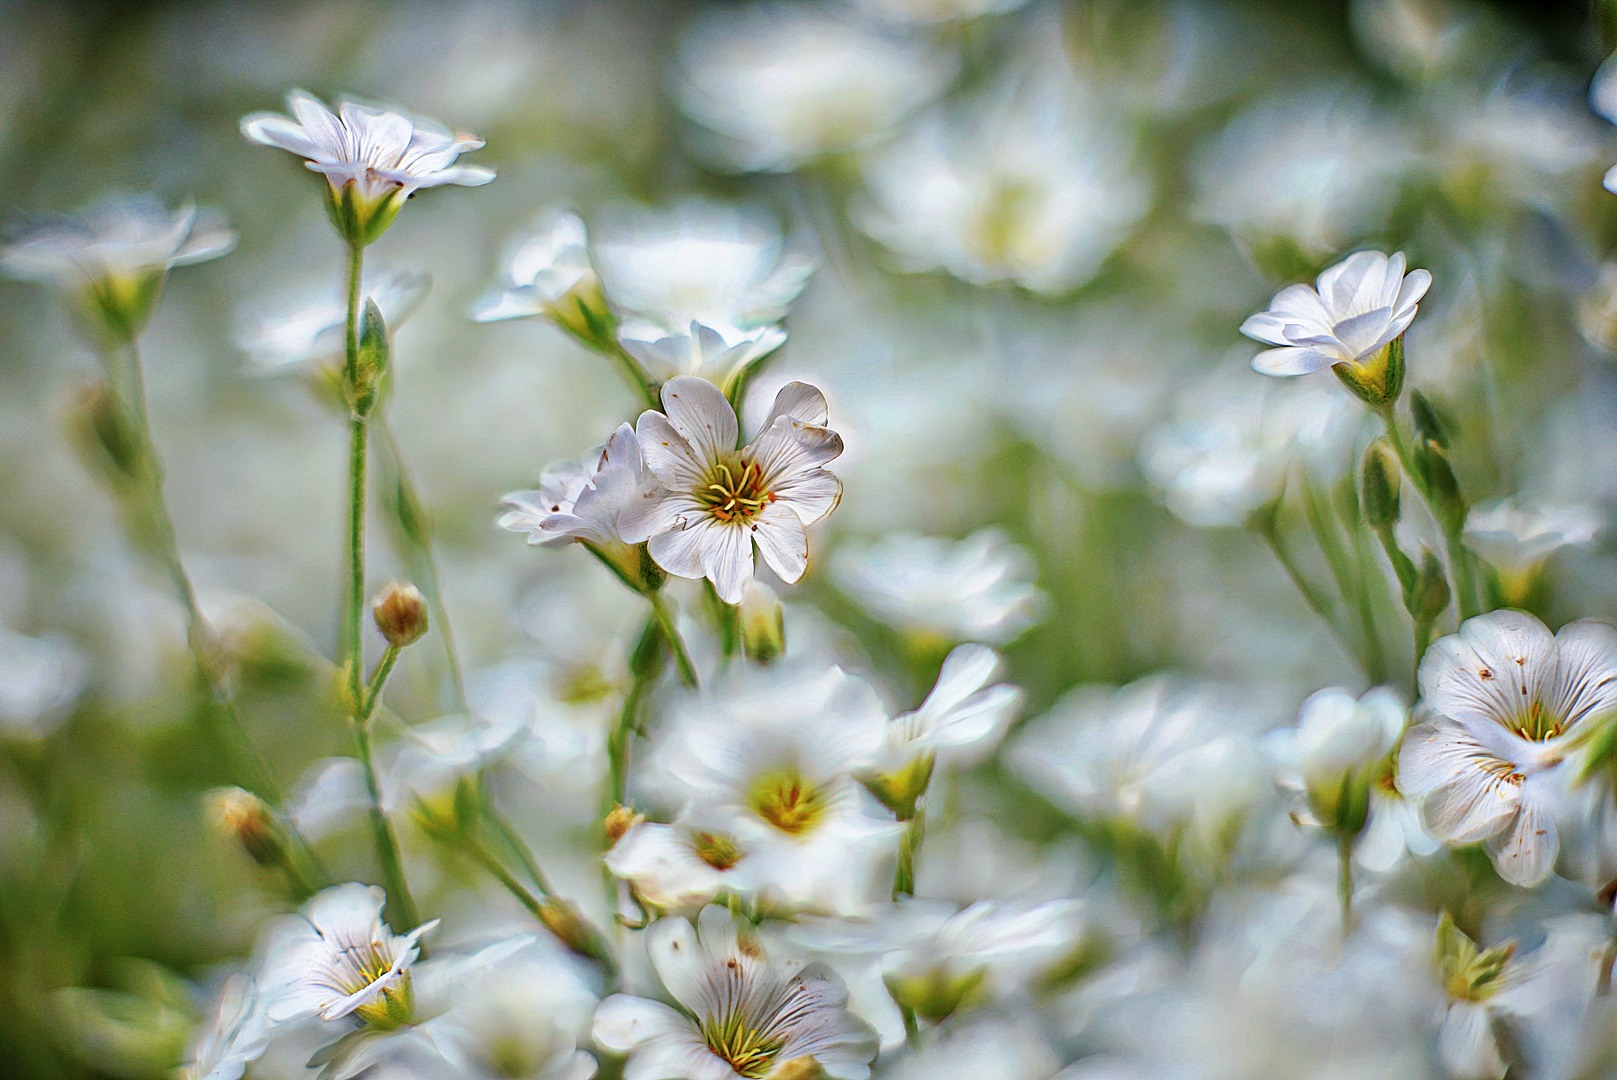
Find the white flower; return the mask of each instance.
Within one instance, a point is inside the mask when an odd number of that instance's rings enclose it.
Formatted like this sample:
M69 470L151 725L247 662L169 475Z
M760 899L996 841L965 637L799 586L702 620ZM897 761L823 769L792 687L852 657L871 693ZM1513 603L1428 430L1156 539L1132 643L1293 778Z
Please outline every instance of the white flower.
M1252 361L1253 370L1269 375L1286 376L1307 374L1340 364L1361 366L1408 329L1431 282L1431 274L1421 268L1405 274L1405 256L1400 252L1389 256L1377 251L1359 251L1321 273L1315 287L1303 284L1289 286L1275 295L1268 310L1247 318L1240 329L1243 334L1278 347L1259 354Z
M1355 846L1353 857L1356 863L1371 871L1384 872L1392 870L1410 856L1421 857L1429 856L1441 849L1442 844L1425 829L1418 806L1404 796L1398 785L1396 759L1372 781L1369 793L1369 820Z
M762 213L746 208L692 199L670 209L621 211L599 229L593 257L612 305L628 316L625 335L648 339L685 332L692 322L702 323L732 342L740 332L780 323L816 268L815 260L801 252L789 250L777 222Z
M776 352L786 340L786 332L777 326L764 326L745 331L733 330L727 335L694 321L685 332L645 341L626 336L621 341L622 346L639 361L653 379L663 382L682 375L702 378L712 383L733 398L762 360Z
M737 451L738 423L735 411L718 388L703 379L679 376L661 389L666 414L648 410L640 416L636 429L647 464L664 488L644 490L640 503L619 517L620 534L629 543L648 541L649 555L667 572L685 578L708 578L726 603L738 603L753 570L752 548L755 541L767 564L787 583L797 582L806 568L808 554L805 527L830 514L841 497L841 481L821 467L842 452L842 438L825 426L829 418L824 397L816 388L794 381L781 390L768 417L751 443Z
M739 882L726 874L727 887L750 894L767 909L853 911L865 903L881 870L889 872L899 825L889 817L872 814L869 798L853 777L854 770L881 748L889 718L871 685L837 668L777 664L766 669L744 668L673 702L648 762L647 781L666 803L687 808L680 829L697 844L717 843L721 850L708 853L708 865L730 861L729 846L743 863ZM705 840L691 829L713 834Z
M716 899L732 895L744 901L752 901L761 885L758 874L760 860L753 858L755 845L742 838L748 827L731 812L720 807L695 805L686 809L672 823L641 822L634 825L619 839L604 859L613 875L629 883L642 903L661 911L692 913Z
M246 319L236 335L237 345L247 357L247 372L257 375L278 374L329 361L340 360L345 350L347 304L325 290L319 297L273 311L257 313ZM417 312L431 287L430 275L413 272L390 272L364 283L361 295L376 303L390 334Z
M640 555L634 544L624 537L624 518L639 513L644 492L657 484L646 463L636 431L626 423L620 426L603 447L590 453L580 462L561 462L543 471L538 490L509 493L502 502L509 509L497 521L502 528L528 534L530 544L553 547L575 542L583 544L626 579L634 583L641 579Z
M211 1015L193 1038L186 1065L181 1069L181 1080L239 1080L248 1065L263 1053L269 1039L269 1025L260 1005L252 980L238 973L225 981Z
M385 230L404 203L417 190L451 184L476 187L494 180L492 169L455 164L460 154L482 147L483 141L475 136L454 133L435 122L413 117L399 110L342 100L336 113L305 91L294 90L286 98L291 117L262 111L243 118L240 129L250 141L286 150L306 159L306 167L327 177L330 208L338 228L351 243L368 244Z
M1463 535L1465 544L1498 572L1507 597L1518 600L1539 569L1550 556L1563 547L1586 545L1592 542L1604 524L1603 515L1593 505L1533 503L1517 498L1476 504L1467 514Z
M1011 281L1037 293L1064 293L1088 281L1150 207L1150 184L1134 169L1131 143L1098 106L1084 101L1066 84L1010 85L970 115L937 114L863 163L869 200L856 215L861 228L897 254L909 270L940 269L977 286Z
M835 1080L865 1080L878 1045L872 1031L846 1010L846 990L829 970L766 954L750 928L740 929L726 909L714 907L702 911L697 928L683 918L662 918L647 933L647 949L660 980L681 1008L618 993L603 1001L594 1020L594 1038L604 1048L629 1055L625 1080L726 1080L767 1078L787 1063L809 1057Z
M883 1073L883 1080L1053 1080L1061 1065L1031 1016L1014 1014L1015 1020L1000 1015L978 1014L965 1023L940 1031L937 1038L926 1040L921 1048L896 1059L892 1067Z
M898 716L887 725L885 745L864 764L860 777L885 805L907 818L912 815L916 799L926 790L938 758L959 764L980 760L993 752L1024 697L1018 688L1004 684L988 685L1000 672L1000 658L991 648L977 644L964 644L953 649L944 660L934 687L918 709Z
M1374 688L1357 700L1349 691L1333 687L1316 692L1303 703L1296 727L1276 730L1268 740L1269 749L1281 771L1282 778L1308 789L1340 787L1345 777L1373 767L1389 754L1403 732L1408 712L1396 693L1385 687Z
M1220 691L1210 685L1178 682L1161 676L1142 679L1121 688L1082 686L1070 692L1046 714L1019 732L1009 751L1009 762L1042 793L1085 816L1124 819L1161 836L1189 823L1210 836L1256 799L1263 782L1261 758L1253 735Z
M826 9L772 4L737 11L712 12L689 28L680 48L680 105L687 114L723 137L726 156L742 170L788 171L821 154L856 149L879 138L893 126L941 91L954 76L954 60L919 44L872 30Z
M85 296L116 331L132 335L143 326L167 271L172 267L204 261L224 255L234 248L237 236L217 211L201 210L188 203L171 212L152 195L118 195L103 200L76 214L40 216L17 222L0 253L0 271L12 278L50 283Z
M399 937L380 919L386 896L379 887L348 883L327 888L309 901L299 915L288 917L270 933L258 982L269 1021L279 1023L316 1015L327 1021L355 1015L373 1027L387 1030L410 1022L414 1010L409 969L419 952L418 939L437 925L436 919Z
M844 544L831 555L830 572L848 597L878 619L953 641L980 641L1005 645L1039 620L1047 607L1047 598L1035 585L1036 566L1030 553L995 528L984 528L960 540L895 532L862 546Z
M508 253L500 285L480 299L471 312L474 319L481 322L545 316L586 341L594 340L599 325L605 325L607 312L599 278L590 258L584 222L572 211L556 211L541 219L527 236L519 240Z
M1399 761L1399 785L1408 796L1421 800L1425 821L1432 834L1453 845L1485 841L1500 876L1515 884L1531 887L1551 874L1560 845L1556 818L1568 770L1560 768L1573 749L1571 742L1579 722L1617 709L1617 628L1591 621L1570 622L1554 635L1532 615L1502 609L1465 621L1458 633L1440 639L1427 650L1418 668L1422 703L1434 716L1406 735Z
M55 634L36 637L0 628L0 736L41 738L50 733L70 711L84 691L88 681L88 664L82 653L64 637Z

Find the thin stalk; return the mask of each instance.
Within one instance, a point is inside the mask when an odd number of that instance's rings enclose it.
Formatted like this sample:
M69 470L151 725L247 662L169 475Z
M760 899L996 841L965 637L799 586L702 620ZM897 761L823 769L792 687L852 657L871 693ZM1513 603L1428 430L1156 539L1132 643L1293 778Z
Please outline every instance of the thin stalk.
M608 752L610 778L609 803L604 809L608 813L616 806L625 804L628 772L630 742L637 725L639 708L656 675L638 671L633 674L630 686L624 697L617 722L609 735ZM648 626L655 628L654 618Z
M430 527L421 512L422 501L396 439L384 415L379 410L371 422L380 436L380 443L391 462L398 487L400 510L400 530L417 550L416 576L431 610L435 625L443 645L455 706L463 711L466 707L465 685L454 634L441 588L439 569ZM402 520L407 513L414 524Z
M542 897L551 898L556 894L529 847L499 811L485 800L484 805L485 818L522 865Z
M1355 836L1344 834L1338 838L1338 894L1340 910L1342 936L1345 941L1349 935L1353 926L1352 903L1353 894L1352 859Z
M913 896L915 891L915 866L917 854L924 838L925 826L925 810L918 807L906 824L906 828L900 838L899 857L893 885L892 897L895 901L902 896Z
M1400 464L1439 525L1454 580L1454 599L1461 621L1481 613L1477 601L1477 588L1469 551L1465 548L1462 537L1463 523L1453 522L1435 506L1428 484L1415 456L1414 448L1399 422L1394 408L1390 405L1378 410Z
M465 854L485 870L515 898L538 922L560 938L570 948L594 960L609 980L616 978L616 965L604 938L597 929L571 905L552 897L541 899L528 890L475 836L455 838L455 850ZM558 917L564 909L568 918L576 918L575 926L585 940L573 940L559 932Z
M1310 608L1326 625L1344 652L1357 664L1362 665L1363 661L1334 616L1329 601L1307 578L1279 537L1273 517L1265 517L1256 527L1274 554L1289 578Z
M915 1010L911 1006L901 1006L901 1010L907 1045L911 1050L921 1050L922 1043L918 1020Z
M1305 480L1302 486L1304 515L1336 583L1338 591L1357 624L1356 628L1360 643L1360 662L1372 684L1385 681L1385 659L1370 623L1368 594L1340 534L1338 519L1316 487Z
M647 598L651 605L653 617L660 628L674 658L682 683L689 688L698 688L697 673L672 614L660 592L647 592Z
M399 647L389 644L386 648L377 668L367 687L360 711L355 717L355 721L360 724L368 724L379 702L384 687L395 666L401 651Z
M626 381L640 394L651 409L660 411L662 407L658 386L635 357L628 353L614 336L609 346L602 350L617 363Z

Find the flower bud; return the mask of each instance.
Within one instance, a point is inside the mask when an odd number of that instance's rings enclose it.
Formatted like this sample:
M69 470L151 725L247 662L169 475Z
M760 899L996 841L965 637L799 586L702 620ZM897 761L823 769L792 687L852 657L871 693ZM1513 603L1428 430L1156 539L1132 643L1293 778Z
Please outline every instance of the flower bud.
M918 801L928 788L935 766L935 754L931 751L914 755L901 767L890 772L866 774L859 778L868 790L902 822L915 818Z
M362 248L372 243L384 233L402 208L406 196L401 187L389 186L374 194L363 193L358 182L349 179L339 187L326 184L326 206L330 217L339 234L353 247Z
M1302 706L1296 728L1282 730L1275 735L1274 753L1293 784L1300 780L1309 807L1318 823L1336 836L1355 837L1367 822L1370 787L1406 726L1407 712L1396 694L1384 688L1373 689L1358 699L1343 689L1331 688L1314 693Z
M374 300L366 299L359 334L357 360L352 384L346 388L349 408L354 416L364 418L373 410L390 363L390 342L387 328L380 310Z
M1422 443L1433 443L1446 450L1450 445L1447 428L1433 406L1424 394L1418 390L1412 390L1410 402L1416 437Z
M285 865L287 857L286 840L282 827L268 806L261 798L239 787L213 789L205 797L210 825L218 832L239 844L259 866L277 868Z
M1420 460L1427 477L1428 489L1435 514L1447 532L1457 532L1462 528L1467 510L1458 482L1447 453L1437 442L1426 442L1420 450Z
M393 581L373 602L373 616L377 627L390 645L401 649L420 639L428 630L428 616L426 604L422 595L415 586Z
M783 606L772 590L767 586L754 580L749 582L743 592L740 608L741 634L745 655L756 663L767 665L780 657L785 651Z
M1456 927L1450 914L1445 911L1441 916L1435 943L1435 958L1440 977L1451 998L1462 1001L1483 1001L1490 997L1504 985L1502 977L1514 956L1517 944L1513 941L1481 951L1470 937Z
M609 845L614 845L632 828L646 820L644 815L625 805L617 804L606 816L603 822L604 832Z
M1423 549L1422 559L1412 594L1407 605L1413 618L1420 624L1429 625L1437 620L1449 603L1450 591L1445 570L1441 562L1430 549Z
M1402 335L1359 362L1334 364L1332 370L1339 380L1368 405L1379 408L1389 405L1397 400L1401 392L1404 379L1404 343Z
M110 465L115 482L130 479L139 475L142 459L139 436L131 429L129 417L115 391L106 383L92 383L81 389L69 419L70 429L88 463L101 470Z
M1382 436L1371 442L1362 461L1360 477L1360 501L1365 522L1374 530L1390 529L1398 521L1400 514L1401 467L1389 442Z
M611 961L611 950L600 934L571 903L558 897L552 897L545 900L540 907L539 917L547 929L574 953L590 959Z
M891 995L900 1006L912 1010L917 1016L934 1021L942 1021L961 1009L976 1004L984 994L987 968L979 968L962 973L939 968L925 972L888 974L884 980Z

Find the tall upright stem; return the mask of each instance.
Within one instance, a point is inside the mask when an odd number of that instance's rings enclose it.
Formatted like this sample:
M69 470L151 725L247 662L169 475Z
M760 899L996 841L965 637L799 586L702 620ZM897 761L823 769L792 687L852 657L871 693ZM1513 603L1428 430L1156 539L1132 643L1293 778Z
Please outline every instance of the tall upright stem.
M1435 505L1430 488L1415 456L1414 448L1399 423L1394 407L1390 404L1378 410L1402 468L1426 503L1439 527L1454 579L1454 601L1461 620L1468 619L1480 613L1477 600L1477 588L1470 555L1463 542L1463 523L1454 520Z
M400 925L413 926L420 921L407 883L397 837L383 809L371 740L371 712L379 701L382 684L392 667L391 656L379 671L373 693L366 693L362 632L365 595L365 536L368 417L351 404L347 547L348 576L344 625L343 661L345 670L347 706L370 802L369 815L373 839L392 910ZM363 247L352 243L348 250L345 361L345 387L352 404L359 381L360 314Z
M682 682L686 687L694 689L698 686L698 675L669 608L659 592L652 591L646 594L652 608L653 616L671 651Z

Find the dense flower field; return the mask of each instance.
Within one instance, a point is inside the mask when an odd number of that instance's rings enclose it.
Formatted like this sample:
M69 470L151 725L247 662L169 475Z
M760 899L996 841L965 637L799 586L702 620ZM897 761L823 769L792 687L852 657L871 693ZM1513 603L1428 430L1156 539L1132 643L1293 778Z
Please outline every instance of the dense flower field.
M1202 0L768 0L752 3L212 3L131 8L17 3L0 9L0 173L6 178L0 305L0 1077L211 1080L1242 1080L1391 1077L1596 1080L1617 1074L1617 547L1617 261L1617 13L1609 6L1358 0L1344 6Z

